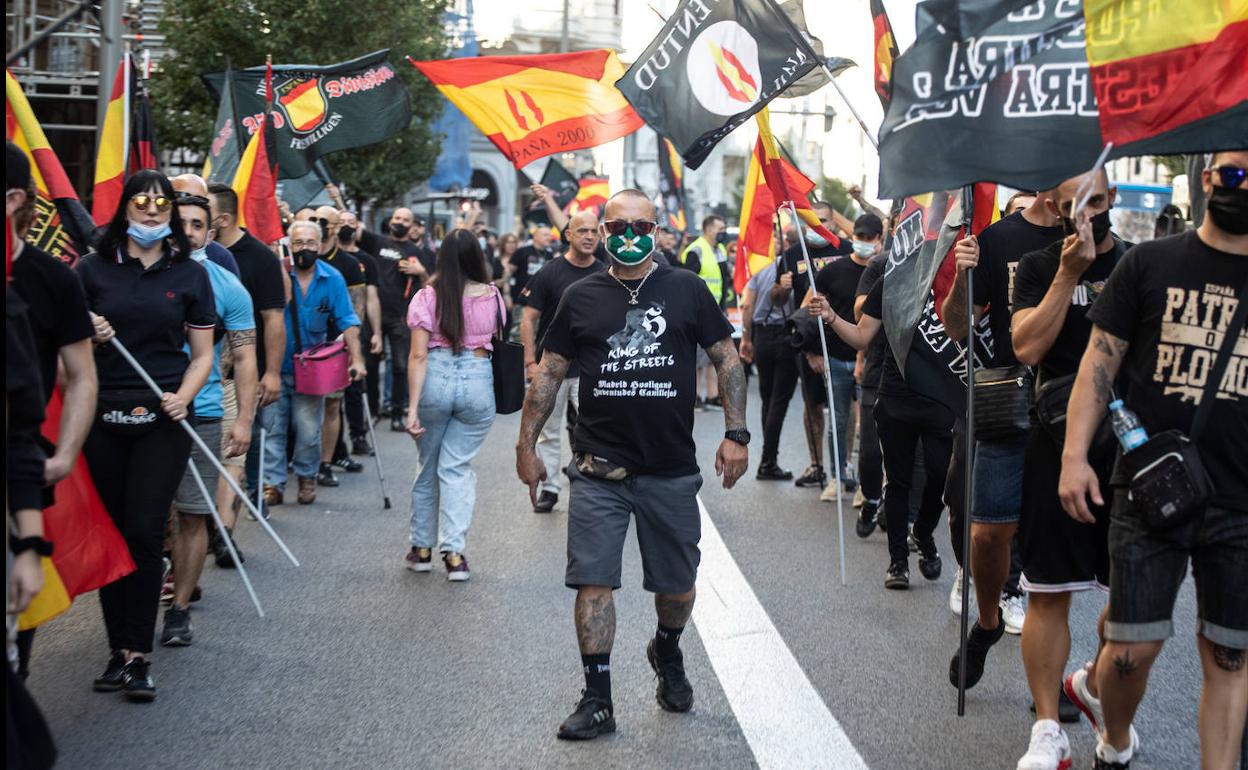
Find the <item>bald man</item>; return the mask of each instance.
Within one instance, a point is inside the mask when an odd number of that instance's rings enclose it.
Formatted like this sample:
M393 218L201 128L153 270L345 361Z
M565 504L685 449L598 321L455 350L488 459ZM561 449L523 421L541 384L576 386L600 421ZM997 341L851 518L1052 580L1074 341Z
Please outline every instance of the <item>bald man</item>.
M565 254L546 263L528 281L521 292L524 302L520 332L525 351L526 373L530 378L536 374L541 355L541 341L565 291L576 281L606 269L606 265L594 257L600 242L597 216L591 211L585 211L571 218L565 229L569 248ZM579 372L575 361L570 361L567 373L558 390L553 413L543 426L537 444L537 451L546 470L546 478L534 506L535 513L550 513L557 503L562 484L562 434L569 398L575 409L579 409Z
M170 180L179 200L186 195L207 199L214 222L218 215L215 196L209 194L207 182L200 176L188 173L176 176ZM240 269L233 255L229 249L216 242L215 236L207 242L205 252L208 259L229 271L236 277L241 278Z
M388 366L391 377L390 403L384 406L378 416L390 415L392 431L404 432L403 417L407 407L407 385L406 370L410 341L410 332L406 323L406 310L411 299L435 270L435 256L425 245L425 224L407 208L397 208L388 221L388 235L380 235L367 230L360 231L359 246L376 257L380 267L378 285L382 314L382 332L390 350Z

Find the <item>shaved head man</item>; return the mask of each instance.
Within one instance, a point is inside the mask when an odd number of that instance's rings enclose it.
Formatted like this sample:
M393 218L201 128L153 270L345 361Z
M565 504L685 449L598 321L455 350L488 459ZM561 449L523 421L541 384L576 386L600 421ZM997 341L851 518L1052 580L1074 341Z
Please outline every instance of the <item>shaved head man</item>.
M210 195L208 185L203 178L195 174L188 173L171 178L172 185L179 200L188 197L205 201L210 211L213 221L217 220L216 196ZM229 249L216 242L214 238L210 238L206 246L206 255L208 259L226 269L236 277L241 277L239 265Z

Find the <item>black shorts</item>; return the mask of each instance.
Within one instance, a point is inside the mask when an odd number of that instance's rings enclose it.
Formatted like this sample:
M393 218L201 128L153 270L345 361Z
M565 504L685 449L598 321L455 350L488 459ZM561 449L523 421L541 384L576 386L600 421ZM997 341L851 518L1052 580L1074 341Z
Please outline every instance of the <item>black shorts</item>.
M799 371L802 388L803 397L808 407L823 407L827 405L827 394L825 382L823 376L816 373L809 365L805 353L798 351Z
M1110 579L1108 537L1110 519L1108 502L1112 500L1112 490L1108 485L1110 467L1096 468L1102 482L1101 493L1107 505L1089 507L1096 519L1096 524L1085 524L1070 517L1063 509L1057 493L1062 454L1053 440L1041 428L1033 428L1029 434L1025 450L1019 541L1022 570L1019 586L1027 592L1056 593L1088 590L1095 587L1108 592Z
M1153 531L1122 489L1114 498L1110 527L1111 591L1105 638L1117 642L1163 641L1173 634L1172 612L1179 589L1186 576L1188 560L1191 560L1198 605L1199 633L1214 644L1235 649L1248 649L1248 538L1248 511L1236 511L1209 506L1201 517L1167 531Z
M636 517L638 542L642 560L644 589L657 594L680 595L694 589L700 557L701 520L697 497L702 481L700 473L675 477L635 475L622 481L610 481L583 475L572 462L566 469L570 482L568 526L566 585L571 588L586 586L607 586L617 590L621 584L623 550L631 516Z

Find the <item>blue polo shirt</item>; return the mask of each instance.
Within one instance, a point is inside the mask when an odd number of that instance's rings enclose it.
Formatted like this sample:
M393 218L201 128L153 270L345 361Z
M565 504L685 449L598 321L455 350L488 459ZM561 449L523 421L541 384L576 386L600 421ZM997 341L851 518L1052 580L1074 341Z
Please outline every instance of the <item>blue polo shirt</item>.
M296 274L292 271L290 275L294 299L289 303L285 314L286 326L286 348L282 364L282 373L294 375L293 358L295 351L295 338L292 320L297 305L301 342L304 350L326 341L330 318L338 330L344 331L349 328L360 325L360 320L353 310L346 284L341 273L318 258L314 270L314 274L306 293L302 291Z
M219 321L227 332L255 330L254 312L251 297L236 276L209 258L200 262L208 273L212 289L216 312ZM208 379L193 401L195 416L209 418L219 418L224 417L222 381L220 365L220 355L226 341L224 336L213 345L213 364Z

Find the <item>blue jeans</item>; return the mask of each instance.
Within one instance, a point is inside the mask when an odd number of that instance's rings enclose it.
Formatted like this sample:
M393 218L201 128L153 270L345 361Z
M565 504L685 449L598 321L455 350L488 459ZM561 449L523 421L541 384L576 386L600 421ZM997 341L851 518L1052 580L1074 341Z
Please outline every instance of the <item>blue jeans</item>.
M845 473L847 469L848 448L848 425L852 403L856 396L856 384L853 377L854 361L843 361L836 359L830 359L830 379L835 403L833 413L837 432L839 468Z
M266 434L264 483L284 488L287 478L287 465L286 448L288 431L292 422L295 434L293 465L296 476L303 478L314 478L319 470L321 447L321 431L324 409L324 397L295 393L294 375L282 373L281 377L282 391L278 399L264 409L263 417Z
M441 531L438 551L462 553L474 510L476 475L470 463L478 453L495 418L495 406L491 360L465 351L457 355L447 348L433 348L429 352L426 375L417 413L425 433L417 440L418 468L411 495L410 542L415 547L434 548Z

